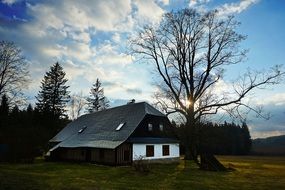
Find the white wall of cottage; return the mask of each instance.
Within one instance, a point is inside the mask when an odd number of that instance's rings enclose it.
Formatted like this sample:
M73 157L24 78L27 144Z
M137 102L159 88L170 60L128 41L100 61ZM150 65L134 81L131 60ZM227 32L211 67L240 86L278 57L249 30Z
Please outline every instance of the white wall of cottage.
M143 159L155 159L172 158L176 158L180 156L179 148L179 144L177 143L165 143L163 144L133 144L133 157L132 155L133 160L137 160L141 158L139 157L143 157ZM154 156L152 157L146 157L146 145L153 145L154 147ZM165 145L169 145L169 155L165 156L164 157L162 151L163 153L162 146Z

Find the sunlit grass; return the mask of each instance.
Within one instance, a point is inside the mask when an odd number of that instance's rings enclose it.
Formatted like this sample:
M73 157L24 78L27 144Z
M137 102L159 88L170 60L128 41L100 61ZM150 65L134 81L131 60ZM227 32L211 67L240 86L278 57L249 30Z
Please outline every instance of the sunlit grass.
M209 172L201 171L193 162L181 160L180 164L152 165L150 173L138 173L131 167L117 167L101 166L93 164L83 163L65 163L61 162L55 163L38 160L33 164L14 164L0 163L0 189L93 189L202 189L232 190L239 189L273 189L285 189L285 157L246 157L224 156L217 157L227 166L229 165L235 169L235 171L225 172Z

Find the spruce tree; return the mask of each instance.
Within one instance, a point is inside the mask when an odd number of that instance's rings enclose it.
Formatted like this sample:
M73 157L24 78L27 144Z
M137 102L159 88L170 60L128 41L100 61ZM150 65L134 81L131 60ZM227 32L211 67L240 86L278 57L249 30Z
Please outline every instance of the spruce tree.
M0 116L8 116L9 112L9 105L7 96L4 94L2 97L1 101L0 110Z
M68 88L70 87L66 85L67 80L68 81L65 77L65 73L59 63L58 62L56 63L50 67L50 71L46 72L46 73L41 83L41 89L38 94L36 98L38 102L36 104L36 109L41 113L54 116L55 118L59 118L66 117L66 108L65 110L66 105L70 98Z
M252 144L252 140L250 134L247 124L245 122L242 124L241 131L243 137L242 141L243 140L244 149L243 150L243 154L249 154L249 153L251 149Z
M32 105L30 104L28 104L26 111L28 114L32 114L33 110L34 112Z
M9 111L9 104L7 96L4 94L1 99L0 110L0 127L1 131L0 134L0 138L1 138L0 140L3 139L3 137L1 137L3 134L2 128L8 126L7 122ZM0 144L2 143L0 142Z
M104 90L101 86L101 83L99 79L97 78L96 82L93 85L90 90L90 96L91 97L87 98L88 106L88 112L91 113L103 110L108 108L109 106L109 102L105 96L104 95Z

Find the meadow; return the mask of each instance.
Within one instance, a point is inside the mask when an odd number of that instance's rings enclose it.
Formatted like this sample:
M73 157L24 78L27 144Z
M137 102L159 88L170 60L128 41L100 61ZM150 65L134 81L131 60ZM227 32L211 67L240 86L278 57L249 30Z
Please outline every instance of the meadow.
M0 163L0 189L15 190L27 189L31 190L35 189L60 189L64 190L87 189L150 189L183 189L206 190L212 189L215 190L249 190L285 189L285 157L264 157L242 156L218 156L218 158L225 166L229 166L235 169L234 171L222 172L208 172L199 170L193 162L181 160L179 164L161 164L151 165L150 173L139 173L129 166L119 167L102 166L93 164L85 163L46 162L41 159L37 159L34 164L18 164Z

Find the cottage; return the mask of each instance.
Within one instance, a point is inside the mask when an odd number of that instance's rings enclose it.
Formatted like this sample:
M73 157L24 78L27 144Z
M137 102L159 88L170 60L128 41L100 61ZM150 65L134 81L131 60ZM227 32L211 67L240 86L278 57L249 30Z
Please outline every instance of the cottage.
M177 161L179 158L179 142L174 138L170 122L166 116L146 102L133 103L81 116L77 119L69 124L54 137L49 142L55 146L49 150L50 159L63 160L72 160L92 162L113 165L123 165L130 164L135 160L143 158L154 161Z

